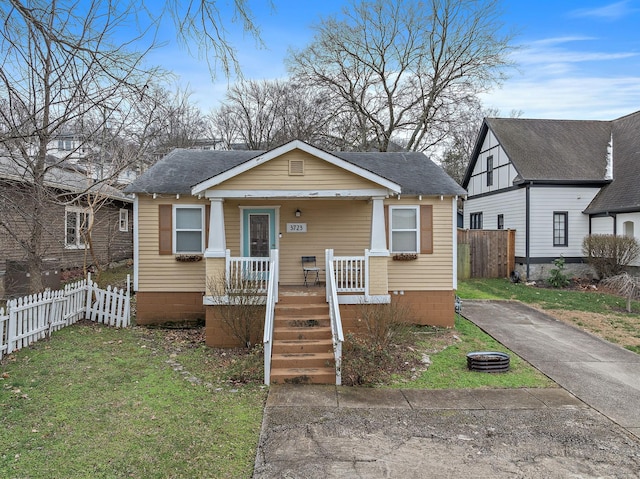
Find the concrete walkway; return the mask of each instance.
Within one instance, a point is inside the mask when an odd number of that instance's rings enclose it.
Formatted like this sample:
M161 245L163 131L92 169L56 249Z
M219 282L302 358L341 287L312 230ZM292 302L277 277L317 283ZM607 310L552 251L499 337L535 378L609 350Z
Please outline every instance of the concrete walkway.
M518 302L464 301L462 315L477 325L513 352L527 361L572 394L640 438L640 355L634 353L589 334Z
M537 389L457 390L408 390L292 385L270 386L254 469L254 479L281 478L434 478L489 477L495 478L640 477L640 356L589 335L516 302L480 302L464 301L463 315L560 384L562 388Z

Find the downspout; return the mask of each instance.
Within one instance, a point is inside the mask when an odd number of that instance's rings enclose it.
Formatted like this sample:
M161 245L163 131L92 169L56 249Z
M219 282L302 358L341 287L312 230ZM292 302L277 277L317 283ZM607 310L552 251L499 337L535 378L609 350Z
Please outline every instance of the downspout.
M530 194L531 182L529 182L526 187L526 194L525 217L525 227L526 231L525 238L525 245L526 267L526 277L528 281L530 274Z

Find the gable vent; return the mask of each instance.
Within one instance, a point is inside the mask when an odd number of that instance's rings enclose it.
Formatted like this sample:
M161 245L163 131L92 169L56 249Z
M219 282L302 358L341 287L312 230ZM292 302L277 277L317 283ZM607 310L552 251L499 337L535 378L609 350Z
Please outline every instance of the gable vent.
M304 175L304 160L300 160L294 159L293 160L289 160L289 175L292 176L299 176Z

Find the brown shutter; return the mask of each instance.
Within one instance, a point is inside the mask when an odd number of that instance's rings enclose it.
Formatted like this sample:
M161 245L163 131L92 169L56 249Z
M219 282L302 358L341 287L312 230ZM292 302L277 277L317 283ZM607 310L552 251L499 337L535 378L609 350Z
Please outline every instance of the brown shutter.
M159 255L169 255L173 253L172 248L172 205L168 204L161 204L159 207Z
M425 254L433 254L433 209L432 205L422 205L420 208L420 253Z

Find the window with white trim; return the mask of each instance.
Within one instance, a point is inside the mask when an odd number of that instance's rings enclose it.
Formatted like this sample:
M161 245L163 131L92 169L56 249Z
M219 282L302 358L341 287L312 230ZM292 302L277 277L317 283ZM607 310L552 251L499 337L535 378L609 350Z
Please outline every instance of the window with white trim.
M418 206L393 206L389 207L390 225L390 251L394 253L418 253L420 246L420 237L419 233L420 229L420 218Z
M67 206L65 209L65 248L70 249L74 249L86 248L85 239L90 218L90 212L84 208Z
M173 221L174 227L173 236L174 254L201 254L204 250L204 240L205 234L204 227L205 223L204 216L205 207L198 205L174 205L173 215L174 215Z
M568 212L553 212L553 246L568 246Z
M126 232L128 231L129 221L129 210L125 209L120 209L119 212L119 231L122 232Z

